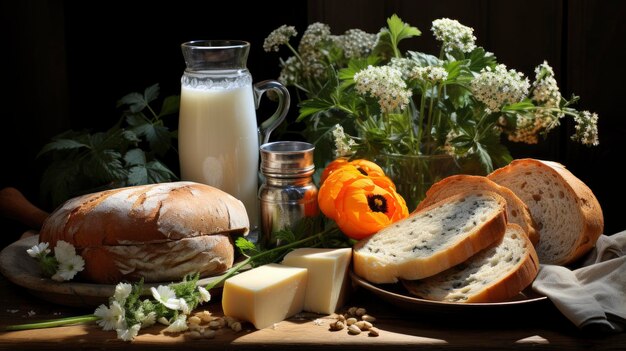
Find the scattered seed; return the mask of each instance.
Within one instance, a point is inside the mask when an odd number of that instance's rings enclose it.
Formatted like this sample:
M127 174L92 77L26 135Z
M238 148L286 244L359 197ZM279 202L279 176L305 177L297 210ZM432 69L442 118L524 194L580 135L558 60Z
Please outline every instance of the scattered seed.
M195 324L197 325L201 323L202 322L201 318L200 318L196 316L191 316L190 318L189 316L188 323L191 324Z
M346 317L342 314L340 314L337 316L337 320L340 321L344 322L346 321Z
M376 321L376 318L370 315L366 314L365 314L360 318L364 321L366 321L372 323Z
M201 332L196 330L194 330L188 333L190 338L193 339L199 339L203 338L203 336Z
M350 307L348 310L348 314L351 315L355 315L356 313L357 307Z
M374 337L375 337L379 336L380 332L378 328L374 327L370 327L369 330L368 335Z
M350 326L356 323L357 321L357 319L353 317L351 317L346 320L346 325Z
M358 317L360 317L366 314L366 309L364 308L358 308L356 309L354 314Z
M361 329L354 324L350 325L349 324L348 330L349 334L353 335L357 335L361 333Z
M343 330L345 326L343 322L338 320L337 321L330 323L329 327L331 331L336 331Z
M242 330L242 326L240 322L236 321L229 325L229 326L232 330L236 332L240 332Z
M223 327L220 322L221 321L215 320L212 321L208 323L210 329L214 330L221 329L219 328Z
M215 337L216 333L216 331L215 330L207 329L208 330L204 330L204 332L202 334L204 338L209 339L213 339Z

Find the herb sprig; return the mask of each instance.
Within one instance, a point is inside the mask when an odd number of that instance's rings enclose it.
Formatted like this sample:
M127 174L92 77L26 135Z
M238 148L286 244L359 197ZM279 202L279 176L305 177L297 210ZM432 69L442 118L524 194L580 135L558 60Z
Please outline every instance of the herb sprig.
M102 132L79 131L69 130L53 137L51 142L45 144L36 157L41 160L45 155L48 165L43 174L41 184L42 197L54 207L68 199L86 193L119 187L173 181L179 178L163 161L170 152L177 152L172 141L177 138L177 133L168 128L165 119L177 116L179 105L179 96L169 96L163 99L159 110L155 110L160 90L158 84L154 84L140 93L134 92L126 95L117 102L118 107L124 108L122 115L116 124L106 131Z

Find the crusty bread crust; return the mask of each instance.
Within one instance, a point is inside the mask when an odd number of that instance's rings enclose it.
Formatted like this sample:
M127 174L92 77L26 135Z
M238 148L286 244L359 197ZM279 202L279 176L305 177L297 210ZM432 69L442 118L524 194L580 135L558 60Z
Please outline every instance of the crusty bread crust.
M373 283L394 283L401 279L411 280L424 278L436 274L464 261L476 253L501 239L506 228L506 200L495 192L482 191L470 191L447 198L387 227L370 237L357 242L353 248L353 265L355 273L361 277ZM496 205L493 211L486 215L483 222L471 226L456 236L442 248L424 256L415 255L406 259L393 258L410 255L405 247L417 247L430 244L421 240L428 236L420 226L432 212L444 207L450 215L461 212L459 208L466 199L474 199L478 196L483 196L491 199ZM410 234L400 237L399 231L407 227L411 227L415 229L417 235ZM395 244L391 241L397 235L401 244ZM430 240L439 240L435 233ZM437 222L446 220L437 218Z
M411 281L403 280L403 284L411 294L427 299L440 301L466 303L476 303L499 302L510 300L531 284L536 277L539 269L539 261L535 249L521 227L516 224L509 224L505 236L502 240L467 260L462 264L423 280ZM504 256L522 250L521 256ZM491 271L498 263L503 265L500 269ZM511 264L502 261L510 260Z
M509 222L518 224L527 234L530 240L535 246L539 241L539 234L535 227L535 224L528 208L524 202L508 188L499 185L486 177L462 174L449 176L432 185L426 193L426 197L420 202L414 212L416 212L436 202L468 189L485 190L493 191L504 197L507 202L507 216Z
M76 248L98 247L104 245L128 245L164 242L197 236L221 233L248 233L249 223L246 211L241 201L218 189L207 185L191 182L172 182L120 188L86 195L68 200L51 214L45 222L40 233L40 240L48 242L53 247L57 240L63 240L73 244Z
M604 221L601 206L590 188L561 164L555 162L532 159L518 159L488 175L490 179L501 185L508 187L527 204L539 229L541 238L536 248L541 263L563 265L571 264L591 249L603 231ZM523 182L519 184L521 179L527 182L545 182L544 188L557 194L552 194L558 201L554 199L554 212L548 213L539 205L545 194L537 194L524 189ZM547 231L547 224L551 221L563 221L564 228L558 231ZM571 206L572 212L566 214L567 218L557 218L554 213L560 210L566 205ZM553 256L551 249L561 245L562 253ZM544 179L540 179L540 174L548 174ZM567 239L563 245L563 239Z
M198 273L203 277L221 273L232 267L234 259L234 249L231 238L227 235L216 234L214 235L206 235L159 243L153 243L142 245L126 245L91 247L81 250L81 255L85 261L85 268L80 274L80 278L93 282L107 284L116 284L122 281L139 281L142 277L145 282L169 282L178 281L187 274Z
M44 223L39 236L40 242L48 242L53 248L58 240L64 240L75 246L78 252L85 260L85 270L79 276L88 280L101 283L118 283L121 279L136 280L143 277L146 282L168 280L180 280L186 273L199 272L203 276L220 273L232 266L234 249L230 235L246 235L249 230L249 221L243 203L225 192L207 185L193 182L172 182L121 188L85 195L68 200L53 212Z

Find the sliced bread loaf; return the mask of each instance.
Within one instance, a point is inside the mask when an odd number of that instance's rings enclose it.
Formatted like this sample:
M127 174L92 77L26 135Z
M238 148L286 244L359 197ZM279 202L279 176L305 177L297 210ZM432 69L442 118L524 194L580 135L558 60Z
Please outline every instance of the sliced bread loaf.
M355 244L353 248L353 266L356 274L372 283L396 283L399 278L411 280L424 278L438 273L464 261L476 253L501 239L506 228L506 200L494 192L472 190L445 199L385 228L372 236Z
M534 248L521 227L515 224L509 224L502 240L477 254L466 261L434 276L419 280L403 280L402 283L411 294L425 299L438 301L470 303L489 302L499 302L511 299L532 283L538 272L539 267L538 258Z
M462 174L447 177L432 185L427 192L425 199L420 202L415 211L417 211L443 199L452 196L469 189L476 190L486 190L495 192L502 196L507 202L507 218L510 223L518 224L527 234L531 242L536 245L539 241L539 234L535 227L532 217L528 208L524 202L508 188L499 185L486 177Z
M519 159L512 162L508 165L489 174L488 178L501 185L509 188L520 198L525 202L528 207L540 233L541 238L536 248L540 263L566 265L573 262L592 248L603 231L604 220L600 205L590 188L559 163L532 159Z

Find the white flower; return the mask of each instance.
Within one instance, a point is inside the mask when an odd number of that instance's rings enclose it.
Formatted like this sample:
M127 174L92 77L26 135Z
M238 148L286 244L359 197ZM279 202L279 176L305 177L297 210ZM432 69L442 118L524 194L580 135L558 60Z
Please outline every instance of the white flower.
M185 331L189 328L186 322L186 315L182 314L180 315L179 315L177 319L166 328L162 331L173 333Z
M332 132L334 138L336 151L336 157L344 157L352 155L353 151L352 148L357 144L354 140L345 134L342 125L336 124Z
M211 296L208 290L201 286L198 286L198 290L202 302L208 302L211 300Z
M114 300L119 302L119 303L123 305L130 294L132 290L132 285L127 283L118 283L116 286L114 296Z
M72 256L64 257L63 260L59 260L59 265L56 273L52 277L53 280L58 281L71 280L78 272L83 270L85 262L82 257L77 255Z
M442 67L432 66L427 66L423 67L417 66L411 70L410 74L410 78L417 79L417 80L427 82L431 84L434 84L442 82L446 80L448 76L448 72Z
M50 249L48 248L49 244L46 242L41 242L27 250L27 252L31 257L35 258L41 255L42 256L47 254L50 253Z
M535 68L535 80L533 84L533 99L547 107L559 108L562 96L561 95L558 85L554 76L554 72L551 66L545 61L543 63ZM563 113L559 117L563 117Z
M266 52L275 51L279 51L279 47L289 42L290 37L298 35L296 30L294 26L283 25L270 33L264 42L263 47Z
M347 58L358 58L365 57L370 54L377 42L377 34L371 34L359 29L349 29L342 35L333 37L338 46L342 48L344 52L344 56Z
M476 38L473 34L473 28L462 25L456 20L445 18L433 20L431 29L436 39L442 42L443 50L447 52L457 49L463 52L470 52L476 48L475 42Z
M358 93L362 95L369 95L378 99L378 102L383 113L390 113L397 109L403 110L407 106L412 95L412 91L407 88L406 84L402 79L402 74L400 70L389 66L370 66L369 67L354 74L355 87Z
M179 298L178 301L178 306L177 310L183 311L181 312L186 315L190 313L191 311L191 310L188 304L184 298Z
M110 307L105 305L101 305L95 310L94 315L100 318L96 323L100 326L106 331L110 330L114 330L122 327L125 320L125 310L117 301L113 301Z
M166 325L168 325L169 327L170 323L168 319L164 317L161 317L156 320L161 324Z
M498 64L493 71L488 67L484 69L474 78L470 84L472 92L477 100L483 102L486 106L487 113L498 112L505 105L519 102L527 96L530 84L523 74L513 70L508 70L504 64Z
M157 288L151 287L151 291L154 298L169 309L178 310L180 306L179 300L177 299L174 291L168 286L159 285Z
M135 324L129 328L123 327L125 328L120 328L116 329L117 334L117 338L126 341L131 341L137 336L139 331L141 327L141 324Z
M55 258L60 262L72 260L75 255L76 257L76 252L74 246L67 242L62 240L58 240L56 244L54 251Z
M576 123L575 128L576 132L571 138L573 140L581 142L583 144L590 146L592 145L595 146L599 144L598 131L597 124L598 120L598 116L596 113L592 113L588 111L582 111L582 112L574 116L574 120Z
M145 316L144 311L141 307L135 312L135 319L141 323L141 327L146 327L155 324L156 320L156 314L154 311L149 313Z

